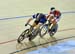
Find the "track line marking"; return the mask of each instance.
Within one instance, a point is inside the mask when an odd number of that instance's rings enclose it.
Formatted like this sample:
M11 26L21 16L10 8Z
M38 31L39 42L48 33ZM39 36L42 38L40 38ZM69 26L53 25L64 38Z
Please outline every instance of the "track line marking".
M14 40L5 41L0 43L0 45L3 44L4 44L16 41L18 39L12 39ZM75 28L71 28L67 29L60 30L57 32L67 31L71 30L75 30Z

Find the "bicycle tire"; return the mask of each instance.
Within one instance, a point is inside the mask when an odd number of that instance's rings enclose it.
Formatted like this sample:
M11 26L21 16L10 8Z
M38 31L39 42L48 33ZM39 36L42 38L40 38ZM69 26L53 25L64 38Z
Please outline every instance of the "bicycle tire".
M20 43L26 38L27 38L28 35L27 34L29 33L29 29L27 29L23 31L19 37L18 36L17 42Z
M42 37L46 35L47 31L47 29L48 25L46 24L42 26L39 33L40 37ZM44 31L43 32L45 33L42 33L42 31L44 29L46 30Z

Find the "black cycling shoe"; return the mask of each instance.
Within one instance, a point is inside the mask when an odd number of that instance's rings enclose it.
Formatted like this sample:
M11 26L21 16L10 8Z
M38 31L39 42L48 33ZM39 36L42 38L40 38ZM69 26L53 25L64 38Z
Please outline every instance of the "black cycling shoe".
M51 32L50 35L52 38L54 36L55 32Z

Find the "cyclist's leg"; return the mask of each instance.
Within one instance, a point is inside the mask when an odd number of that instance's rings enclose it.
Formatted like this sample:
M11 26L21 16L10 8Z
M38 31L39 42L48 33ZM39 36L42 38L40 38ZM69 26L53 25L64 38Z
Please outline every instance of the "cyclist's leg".
M36 26L36 25L40 22L35 20L33 23L31 29L30 27L31 30L30 31L32 32Z
M57 25L56 19L53 19L50 21L51 25L49 27L49 33L51 29L55 27L56 23Z
M45 22L46 24L47 19L45 18L40 18L39 22L36 27L36 29L39 29L41 25L42 26Z
M52 26L51 30L51 34L52 36L57 32L58 28L58 24L56 24Z
M35 28L33 27L36 27L39 22L40 21L36 21L36 19L32 25L33 29L34 28L31 34L30 33L29 41L31 41L33 37L31 37L35 34L34 33Z
M37 24L35 29L37 29L37 31L40 27L40 26L44 25L43 24L39 22L38 25Z
M56 33L58 28L58 24L57 24L60 19L57 19L61 17L59 17L57 18L56 16L52 21L53 27L51 28L53 32L54 35Z
M34 28L38 23L40 21L37 21L35 20L32 25Z
M41 26L46 22L46 20L40 19L40 21L35 21L36 25L34 29L34 33L33 31L34 35L37 33L37 35L40 27ZM29 40L31 41L31 37Z

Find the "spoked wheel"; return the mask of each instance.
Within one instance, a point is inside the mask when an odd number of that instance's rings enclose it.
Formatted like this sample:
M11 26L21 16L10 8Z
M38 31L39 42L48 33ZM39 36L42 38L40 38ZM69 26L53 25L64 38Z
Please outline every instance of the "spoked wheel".
M46 23L44 26L42 26L39 33L40 37L41 37L45 36L47 32L48 26Z
M20 43L26 38L27 38L29 33L29 29L26 29L26 30L22 32L22 34L18 37L17 42Z

